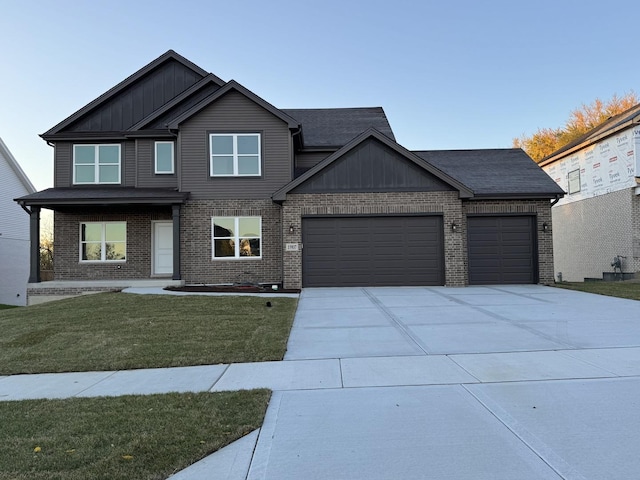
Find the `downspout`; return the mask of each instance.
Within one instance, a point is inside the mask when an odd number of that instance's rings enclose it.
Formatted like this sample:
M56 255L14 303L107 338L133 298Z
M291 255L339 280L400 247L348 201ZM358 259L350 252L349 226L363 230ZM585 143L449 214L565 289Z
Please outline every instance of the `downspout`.
M556 197L554 201L552 202L550 206L552 207L559 202L559 201L561 197L558 195L556 195Z

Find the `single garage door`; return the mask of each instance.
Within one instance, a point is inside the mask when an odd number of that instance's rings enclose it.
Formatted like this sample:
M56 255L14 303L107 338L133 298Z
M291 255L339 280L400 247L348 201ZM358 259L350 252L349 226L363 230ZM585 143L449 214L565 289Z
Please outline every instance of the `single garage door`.
M303 271L302 278L304 287L339 286L443 285L445 281L442 216L384 216L380 217L327 217L302 219L303 243Z
M524 284L537 283L537 260L534 222L536 217L530 216L488 216L484 217L467 217L468 233L469 284Z

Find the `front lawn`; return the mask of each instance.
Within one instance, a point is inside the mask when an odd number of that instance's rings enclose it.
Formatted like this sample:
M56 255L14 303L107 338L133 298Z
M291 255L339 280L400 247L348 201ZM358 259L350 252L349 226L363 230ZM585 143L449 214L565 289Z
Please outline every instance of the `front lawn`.
M0 304L0 310L6 309L17 308L16 306L12 305Z
M640 300L640 282L621 281L619 282L586 282L582 283L576 282L564 282L555 284L556 287L564 288L574 290L629 299L636 300Z
M261 426L270 396L268 389L251 391L187 394L173 394L52 400L34 400L15 402L0 402L0 480L76 480L163 479L256 429Z
M83 296L40 305L0 311L0 374L118 370L127 369L278 360L283 358L297 302L294 298L266 298L261 297L142 295L119 293L104 293Z

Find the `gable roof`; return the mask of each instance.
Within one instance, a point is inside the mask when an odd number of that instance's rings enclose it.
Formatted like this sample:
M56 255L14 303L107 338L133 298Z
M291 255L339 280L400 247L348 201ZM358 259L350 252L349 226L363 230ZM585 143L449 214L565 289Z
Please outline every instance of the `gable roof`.
M221 88L195 105L179 116L170 121L168 127L171 129L177 129L180 124L217 100L227 93L233 90L243 95L252 101L265 109L288 124L288 127L294 129L299 127L299 122L293 118L269 103L240 84L234 80L230 80Z
M285 113L298 120L302 127L303 144L304 148L339 148L347 144L357 136L368 129L373 128L395 141L394 135L385 113L382 107L372 107L368 108L337 108L315 109L281 109Z
M458 190L461 198L468 198L473 196L473 192L466 186L446 173L437 168L403 147L387 136L372 128L359 135L346 145L297 178L273 194L272 199L277 202L281 202L286 200L286 194L326 168L344 155L358 146L372 137L401 155L408 160L419 166L439 179Z
M17 161L1 138L0 139L0 157L5 158L9 166L14 172L17 177L25 188L29 193L33 193L37 190L35 188L18 163Z
M53 136L82 118L98 107L113 99L127 88L167 62L172 61L176 62L196 75L201 78L212 75L172 50L168 51L119 83L76 112L41 135L42 138L47 139ZM213 75L212 79L220 85L224 85L224 81Z
M414 151L416 155L433 165L473 190L475 197L492 198L550 198L564 195L564 191L521 149L482 149L475 150Z
M624 129L640 124L640 103L629 109L608 119L585 134L542 159L539 163L541 165L546 165L605 138L615 134Z

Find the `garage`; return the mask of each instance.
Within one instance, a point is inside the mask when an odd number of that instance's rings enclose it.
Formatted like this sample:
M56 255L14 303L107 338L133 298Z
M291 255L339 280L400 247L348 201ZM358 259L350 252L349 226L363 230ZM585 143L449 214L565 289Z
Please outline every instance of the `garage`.
M468 234L468 266L469 284L473 285L494 284L526 284L537 283L538 279L535 228L535 216L471 216L467 218Z
M303 287L346 286L445 285L444 266L443 225L442 216L391 216L311 217L302 219L302 279Z

